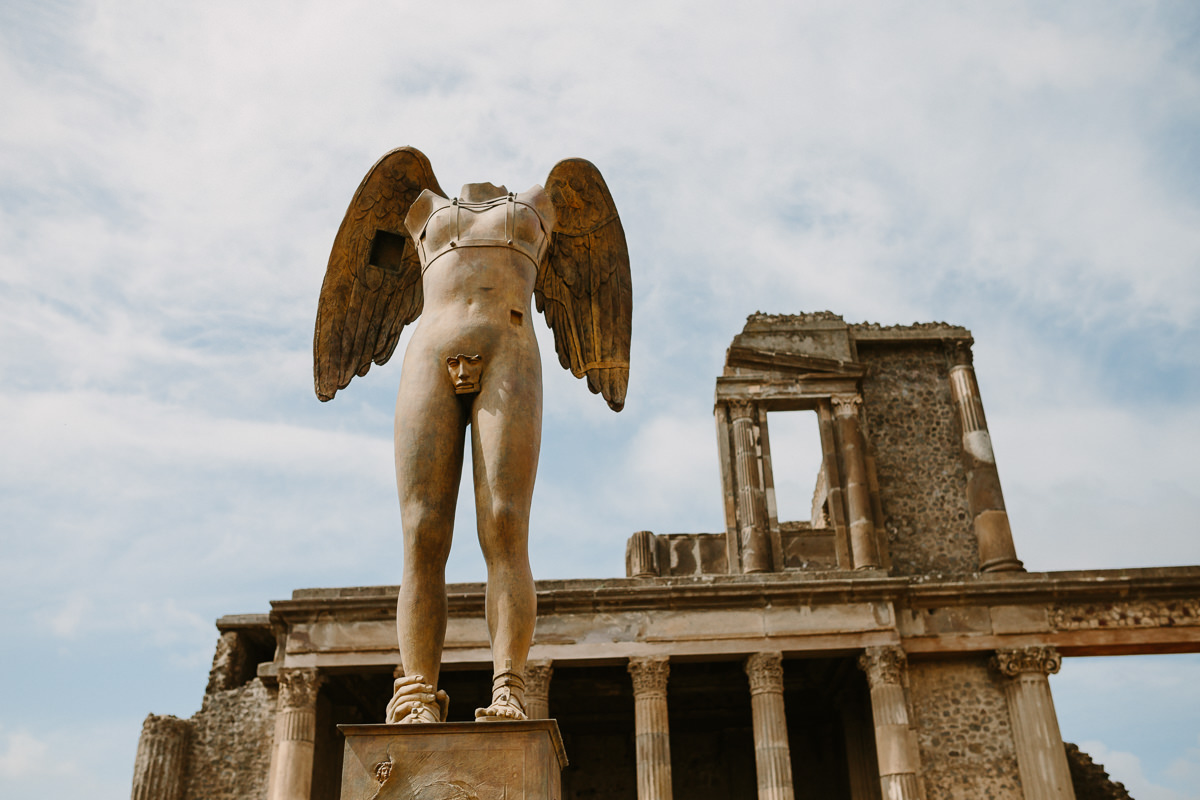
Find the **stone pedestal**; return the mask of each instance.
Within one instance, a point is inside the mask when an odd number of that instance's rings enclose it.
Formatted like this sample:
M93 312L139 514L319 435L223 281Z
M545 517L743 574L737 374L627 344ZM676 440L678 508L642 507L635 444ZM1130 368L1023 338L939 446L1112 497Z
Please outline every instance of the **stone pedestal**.
M550 719L501 723L449 723L414 725L338 725L346 740L342 773L341 800L453 800L457 798L477 798L481 800L561 800L560 773L568 762L556 721Z

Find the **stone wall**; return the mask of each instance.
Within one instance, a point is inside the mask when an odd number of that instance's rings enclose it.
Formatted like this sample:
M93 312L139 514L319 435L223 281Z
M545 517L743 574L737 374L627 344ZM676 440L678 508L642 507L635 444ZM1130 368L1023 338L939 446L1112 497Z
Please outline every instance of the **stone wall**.
M192 717L193 728L186 800L260 800L266 798L277 697L277 693L256 678L241 686L206 694L200 711Z
M939 662L910 662L909 671L911 699L917 731L926 796L940 800L1023 800L1016 753L1006 700L1002 689L984 658Z
M1102 766L1095 763L1089 755L1079 750L1078 746L1066 742L1065 747L1076 800L1133 800L1122 783L1112 781Z
M875 460L887 545L891 555L893 575L913 575L935 573L958 575L978 572L978 550L967 500L967 485L961 457L960 433L950 389L948 363L941 343L913 343L878 345L859 344L859 361L869 368L863 380L864 434Z

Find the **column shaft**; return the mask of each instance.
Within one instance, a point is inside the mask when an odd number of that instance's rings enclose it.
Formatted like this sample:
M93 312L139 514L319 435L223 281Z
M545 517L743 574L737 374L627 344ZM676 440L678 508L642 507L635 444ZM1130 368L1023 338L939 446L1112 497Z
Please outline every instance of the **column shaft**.
M998 651L992 665L1007 677L1005 687L1025 800L1076 800L1048 680L1048 675L1058 671L1062 661L1056 650L1050 647L1031 647L1018 650Z
M309 800L311 794L317 693L322 679L316 668L282 669L279 674L279 696L267 800Z
M967 471L968 503L978 544L981 571L1023 571L1023 565L1017 558L980 395L973 368L970 363L960 363L951 368L950 380L953 399L958 412L963 433L962 444L964 461Z
M770 571L770 546L766 523L763 493L759 476L759 461L754 432L755 405L745 402L730 403L734 466L742 570L745 574Z
M862 400L856 395L849 397L834 396L832 400L835 410L843 460L846 473L846 494L853 565L855 569L879 568L879 561L871 504L870 490L865 463L864 447L859 424L857 408Z
M887 800L919 800L921 793L917 777L920 761L916 736L910 725L903 684L903 673L907 670L906 658L902 648L894 647L868 647L858 663L866 673L869 684L882 796Z
M667 658L631 658L628 667L633 680L635 703L635 735L638 793L639 800L672 800L672 786L667 697L666 691L669 666Z
M191 722L170 716L158 716L151 714L145 719L136 754L131 800L182 800L186 787L186 777L191 729Z
M748 658L745 667L750 683L756 761L758 796L759 800L794 800L793 780L783 692L783 674L781 653L756 653Z

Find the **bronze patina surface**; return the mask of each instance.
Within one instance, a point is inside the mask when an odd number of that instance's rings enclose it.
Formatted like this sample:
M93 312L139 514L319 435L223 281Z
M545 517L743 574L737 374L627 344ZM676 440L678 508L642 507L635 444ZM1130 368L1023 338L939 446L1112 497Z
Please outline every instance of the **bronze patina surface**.
M437 688L447 617L445 576L468 429L470 433L478 533L488 570L487 617L494 666L493 701L476 715L483 720L524 719L523 670L533 636L536 602L527 549L530 507L540 448L542 392L540 355L530 319L533 298L554 333L559 362L619 411L624 404L628 375L632 300L628 254L623 230L608 188L596 167L580 158L558 162L542 186L516 193L489 183L465 184L458 198L445 197L424 154L407 146L388 153L367 174L351 202L334 244L321 293L314 342L314 370L317 396L328 401L353 378L390 359L403 327L420 318L405 355L396 407L395 461L404 537L404 567L397 607L397 630L404 673L387 708L388 722L437 722L445 719L445 696Z

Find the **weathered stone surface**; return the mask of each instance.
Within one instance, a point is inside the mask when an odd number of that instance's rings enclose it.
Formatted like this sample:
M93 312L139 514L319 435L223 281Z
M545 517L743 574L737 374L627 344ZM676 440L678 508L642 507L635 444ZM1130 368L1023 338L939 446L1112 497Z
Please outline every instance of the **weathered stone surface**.
M989 670L987 659L980 658L935 662L912 662L909 666L910 689L918 736L926 796L940 800L1024 800L1006 699L996 676Z
M257 678L239 688L206 694L201 710L192 718L194 727L185 800L242 800L266 797L277 701L275 692L270 690Z
M1092 630L1108 628L1156 628L1166 626L1200 626L1200 598L1181 598L1177 599L1118 603L1056 603L1049 608L1049 624L1059 630Z
M966 478L960 455L960 437L950 390L948 367L942 345L914 343L899 347L869 347L859 343L859 360L869 368L863 383L865 434L874 455L885 529L892 562L892 573L900 575L972 573L978 571L978 552L966 492Z
M549 720L496 723L438 723L423 725L339 725L346 738L342 775L341 800L560 800L560 771L568 763L556 723Z
M183 800L186 783L192 726L191 722L171 716L158 716L150 714L144 722L135 760L132 800Z
M787 761L798 800L954 799L1066 800L1073 785L1078 800L1126 800L1127 792L1060 738L1047 679L1065 657L1200 650L1200 567L991 574L980 570L978 542L970 520L971 462L991 458L977 392L955 410L947 377L951 365L969 364L969 331L942 324L904 326L848 325L836 315L754 316L727 355L716 398L726 525L725 533L634 534L625 579L540 581L536 586L539 615L525 678L528 712L557 718L577 763L563 773L561 799L632 798L640 795L711 800L788 795ZM344 754L336 725L377 721L397 676L396 586L298 590L266 614L225 617L203 710L170 730L191 737L186 759L165 746L139 755L139 775L147 764L167 765L164 775L189 774L185 799L264 798L272 740L311 749L310 769L291 759L292 787L277 797L336 800ZM451 696L448 720L467 720L483 704L493 667L483 583L448 586L448 627L439 665ZM815 523L780 522L774 509L767 411L815 410L823 454ZM738 481L730 413L751 423L739 452L745 459ZM739 512L735 496L754 498L755 485L767 496L765 516ZM144 800L170 800L172 780L139 782ZM857 447L845 424L861 413L862 465L851 464ZM745 575L755 548L768 572ZM756 775L755 742L767 768ZM997 480L980 485L999 499ZM869 559L872 529L879 564ZM1001 508L980 502L983 515Z
M1096 764L1090 756L1071 743L1064 743L1076 800L1133 800L1122 783L1112 781L1102 765Z

